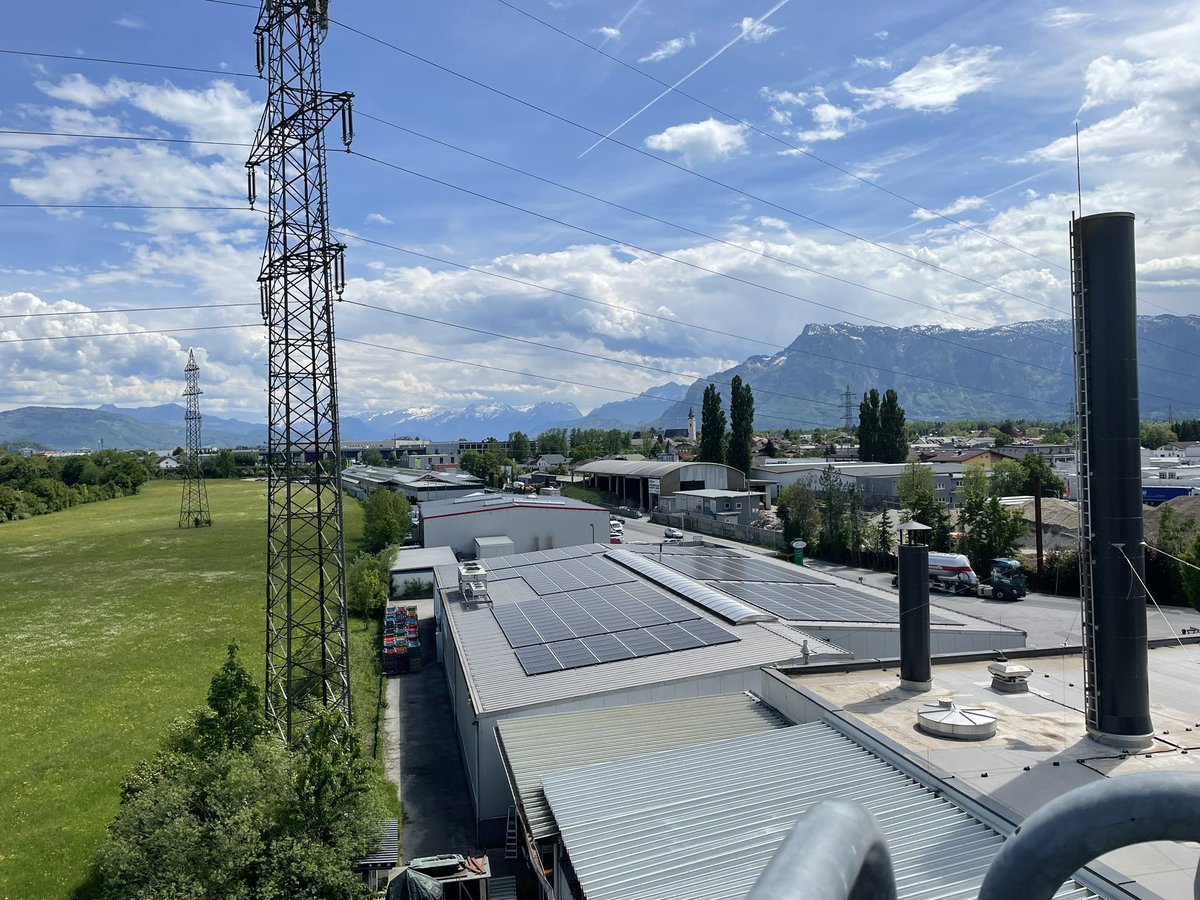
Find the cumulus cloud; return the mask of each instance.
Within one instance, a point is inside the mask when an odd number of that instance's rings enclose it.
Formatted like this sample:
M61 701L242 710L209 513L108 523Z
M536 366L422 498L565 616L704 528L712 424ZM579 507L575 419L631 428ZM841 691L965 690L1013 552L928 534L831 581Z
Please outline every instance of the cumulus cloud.
M1048 28L1060 28L1077 26L1089 21L1093 18L1093 14L1088 12L1067 7L1056 7L1046 11L1041 20L1043 25Z
M855 67L888 70L892 69L892 62L885 57L880 56L869 58L855 57L854 62Z
M806 106L814 96L820 96L823 100L823 93L797 92L785 90L775 90L764 87L759 90L762 97L772 103L787 105Z
M365 221L370 224L387 225L395 224L392 222L394 221L379 213L374 212L367 214Z
M656 63L674 56L687 48L695 45L695 35L691 34L686 37L676 37L663 42L653 51L639 59L639 63Z
M986 89L998 81L996 66L993 58L1000 48L990 46L965 48L953 44L939 54L924 57L913 67L897 76L887 85L876 88L863 88L848 86L849 91L862 98L864 110L886 107L927 112L948 112L954 109L958 101L963 97Z
M619 28L608 26L602 26L593 30L596 33L608 40L614 40L621 37L621 32Z
M723 159L745 151L747 126L724 123L712 118L703 121L672 126L660 133L648 136L643 143L648 149L680 154L689 167L695 163Z
M123 15L114 21L114 24L120 27L135 30L142 30L146 28L146 24L143 20L127 15Z
M982 208L987 204L986 198L973 196L962 196L940 210L932 211L925 209L916 209L911 214L913 218L923 221L939 218L940 216L955 217L965 212Z
M839 107L833 104L825 102L813 107L810 112L815 127L796 132L793 137L805 143L840 139L851 129L860 123L855 111L847 107Z
M772 26L753 17L744 17L736 27L740 28L742 40L751 43L761 43L782 30L780 27Z

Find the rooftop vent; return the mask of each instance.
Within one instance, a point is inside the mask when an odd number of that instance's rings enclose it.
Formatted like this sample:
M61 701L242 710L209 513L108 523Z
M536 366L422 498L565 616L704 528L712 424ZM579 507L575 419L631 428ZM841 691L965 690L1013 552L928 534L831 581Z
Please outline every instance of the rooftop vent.
M1020 693L1029 691L1027 680L1032 673L1032 669L1026 666L1007 661L998 661L990 664L987 669L992 676L992 682L991 686L994 690L1006 693Z
M462 562L458 567L460 593L464 602L479 603L485 603L490 602L487 587L487 571L483 564L477 561Z
M936 736L965 741L978 741L985 740L995 735L998 720L995 715L982 708L960 707L947 697L930 704L923 704L918 711L918 726L922 731Z

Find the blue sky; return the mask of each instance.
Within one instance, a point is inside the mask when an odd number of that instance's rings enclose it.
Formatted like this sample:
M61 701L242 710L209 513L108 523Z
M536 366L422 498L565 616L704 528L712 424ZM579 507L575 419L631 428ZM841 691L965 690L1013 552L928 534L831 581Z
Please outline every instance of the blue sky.
M322 51L325 88L355 92L356 156L339 152L339 134L329 133L331 223L347 243L348 300L336 310L343 412L558 399L586 409L668 380L686 381L789 343L810 322L861 321L970 327L1067 314L1067 222L1077 206L1073 129L1080 122L1084 213L1123 208L1136 212L1142 312L1200 313L1196 147L1200 146L1200 10L1193 4L908 3L904 4L626 0L494 0L417 4L331 0L332 26ZM0 340L137 331L115 337L11 343L0 346L0 410L26 405L143 405L178 400L188 347L197 348L207 412L261 420L265 406L265 331L256 322L256 304L264 220L246 211L150 211L0 208ZM0 129L248 143L261 113L265 84L253 77L255 8L198 0L68 1L10 11L2 49L66 56L0 55ZM245 147L0 133L0 203L245 206ZM402 353L401 349L592 384L563 385ZM221 75L84 61L82 56L200 67ZM456 325L534 340L575 354L467 331ZM146 307L149 313L46 315Z

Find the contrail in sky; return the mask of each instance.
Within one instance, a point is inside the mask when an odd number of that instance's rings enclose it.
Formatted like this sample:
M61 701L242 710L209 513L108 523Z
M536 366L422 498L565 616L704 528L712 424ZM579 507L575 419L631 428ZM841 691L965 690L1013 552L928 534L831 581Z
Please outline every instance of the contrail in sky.
M635 119L668 94L676 89L685 82L723 54L727 50L764 22L777 11L787 4L791 0L778 0L780 1L749 27L741 29L740 33L720 48L707 59L658 95L633 114L594 143L581 153L576 159L580 159Z

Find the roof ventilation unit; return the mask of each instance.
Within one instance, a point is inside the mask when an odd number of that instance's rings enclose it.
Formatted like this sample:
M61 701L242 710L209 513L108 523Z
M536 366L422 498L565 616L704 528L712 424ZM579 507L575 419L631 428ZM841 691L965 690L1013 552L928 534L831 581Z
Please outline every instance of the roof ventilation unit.
M997 717L983 708L961 707L948 698L929 704L923 704L918 711L918 727L924 732L940 737L968 741L978 741L985 740L995 735L997 726Z
M1032 669L1023 665L1007 661L998 661L990 664L987 669L992 676L992 689L1004 693L1015 693L1028 692L1029 688L1027 680L1032 673Z
M483 564L477 561L462 562L458 567L460 593L464 602L473 603L491 603L487 587L487 571Z

